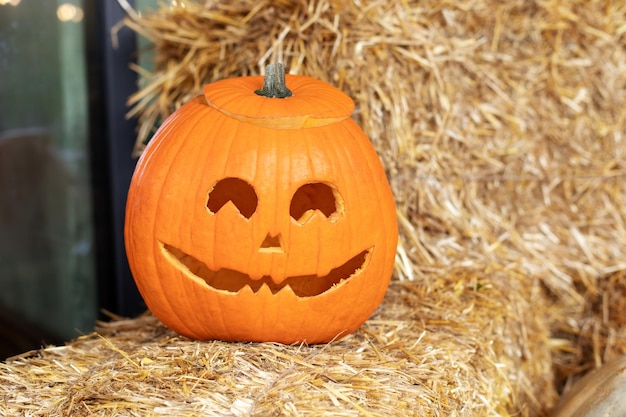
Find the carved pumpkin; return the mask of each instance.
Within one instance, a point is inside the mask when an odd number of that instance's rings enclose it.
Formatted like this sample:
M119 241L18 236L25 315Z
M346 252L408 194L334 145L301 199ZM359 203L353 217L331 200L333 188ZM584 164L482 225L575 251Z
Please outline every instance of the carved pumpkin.
M277 94L254 92L265 83L263 77L252 76L219 81L205 86L204 94L185 104L164 122L140 157L129 190L126 212L125 240L130 267L138 287L148 307L165 325L185 336L202 340L301 342L316 343L337 339L358 328L381 303L392 273L398 233L393 197L380 161L368 138L350 117L354 104L349 97L326 83L305 76L286 76L286 85L294 93L288 98L271 98ZM266 85L285 83L285 74L268 67Z

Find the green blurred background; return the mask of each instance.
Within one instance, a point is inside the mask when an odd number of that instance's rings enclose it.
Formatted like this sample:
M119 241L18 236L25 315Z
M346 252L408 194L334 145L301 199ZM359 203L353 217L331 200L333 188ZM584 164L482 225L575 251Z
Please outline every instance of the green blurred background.
M36 0L0 0L0 358L48 343L58 343L92 331L103 302L97 291L109 292L101 276L111 272L98 270L97 253L98 228L110 227L99 223L100 217L94 215L94 175L102 177L102 168L112 168L99 160L111 157L93 145L95 129L99 128L90 112L102 107L108 92L90 92L89 67L98 69L100 63L89 62L88 49L97 49L97 37L110 42L110 28L93 29L85 17L85 6L97 14L102 8L98 1ZM157 7L157 0L133 1L140 10ZM119 7L114 0L103 0ZM94 36L94 29L103 32ZM121 104L120 113L127 111ZM107 189L106 180L100 183Z

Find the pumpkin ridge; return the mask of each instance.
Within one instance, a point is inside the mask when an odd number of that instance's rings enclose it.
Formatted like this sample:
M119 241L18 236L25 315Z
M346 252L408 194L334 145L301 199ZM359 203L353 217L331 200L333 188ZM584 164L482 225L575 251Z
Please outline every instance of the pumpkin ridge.
M197 149L198 147L202 148L206 146L208 148L206 153L210 155L216 142L206 141L204 139L205 126L207 114L207 109L203 107L201 108L196 107L196 111L199 113L195 122L190 128L186 135L181 135L181 140L184 136L183 145L174 156L174 163L169 164L167 177L170 177L169 171L176 168L177 162L186 165L188 164L181 161L185 160L180 157L180 152L188 152L196 156L200 153ZM189 320L185 320L185 317L181 317L178 311L174 310L181 323L181 326L185 326L189 333L186 334L193 334L193 328L196 326L191 324ZM184 291L185 298L190 298L191 293L196 291L193 287L188 286L184 286L182 291ZM221 126L225 120L218 120L210 128L222 131ZM227 326L223 317L219 316L223 326ZM189 199L193 202L193 193L190 193ZM191 229L190 233L193 234L194 229ZM186 125L191 124L188 120ZM154 256L161 256L159 254Z
M181 145L174 155L173 161L181 161L180 153L191 148L195 149L194 145L198 143L203 144L203 141L197 139L197 135L198 127L202 127L206 117L205 113L207 109L201 108L196 108L197 118L192 125L188 120L183 124L190 129L183 135L179 133L181 137L186 138L180 141ZM181 328L181 333L188 334L193 334L193 330L194 326L188 321L183 312L180 312L172 306L172 308ZM179 291L184 292L185 298L189 298L192 289L187 286L183 286ZM171 170L175 168L176 163L168 164L167 175L164 177L169 179ZM157 207L156 216L159 216L159 208ZM198 152L193 152L194 156L198 154ZM155 254L155 256L159 256L161 254ZM164 292L168 295L168 290ZM187 330L182 330L183 328Z
M359 141L356 137L355 139L361 151L365 155L368 153L374 153L377 158L364 158L369 171L373 173L380 172L386 184L388 184L387 176L379 157L374 147L366 147L363 141ZM397 248L398 230L397 217L396 215L394 223L388 224L384 221L382 234L386 236L395 236L395 242L391 245ZM380 187L380 183L376 180L374 184L377 188L376 195L386 192L385 191L384 187ZM385 219L383 206L379 206L378 209L380 213L380 218ZM395 250L391 256L390 263L395 264ZM391 201L395 201L393 196L393 192L389 186L388 190L391 194ZM369 143L369 140L366 136L365 138ZM385 243L391 243L386 241Z
M179 128L180 124L188 129L184 136L187 137L202 120L202 110L199 109L193 110L188 114L184 113L180 113L173 117L168 118L167 128L172 129ZM158 165L163 153L169 154L168 149L162 150L161 147L167 147L168 143L164 140L167 136L160 136L160 140L152 142L152 150L143 153L142 158L150 156L150 160L138 162L143 168L138 174L144 174L149 171L151 166ZM187 331L192 331L184 319L176 309L166 299L164 303L159 303L159 307L164 304L168 306L172 316L175 317L176 322ZM161 294L169 294L169 287L165 286L161 279L154 280L161 290ZM176 143L178 146L174 154L178 156L185 147L186 141L181 141ZM166 173L163 178L168 178L174 164L168 164ZM164 187L159 187L159 196L155 199L159 202ZM156 219L160 217L159 209L157 205L154 217ZM196 118L195 122L189 126L189 121L194 119ZM154 259L157 259L158 254L154 253ZM155 220L153 227L159 224ZM155 252L157 248L152 248ZM192 103L188 106L192 107ZM168 130L164 129L165 133ZM143 176L139 175L140 179Z
M341 131L340 136L345 138L344 147L332 141L330 146L333 146L333 154L337 159L342 160L348 165L350 171L356 173L360 171L364 171L375 175L377 166L372 165L379 161L378 158L374 162L370 157L372 152L376 153L375 148L366 145L372 145L369 139L360 129L353 129L352 126L357 126L353 119L337 127ZM370 200L371 196L381 196L381 190L378 186L379 184L376 178L372 178L371 185L377 188L375 191L371 190L365 193L362 185L356 179L360 175L356 175L351 178L353 185L347 188L355 192L356 196L345 198L346 204L352 201L358 201L364 204L376 207L378 212L375 218L381 223L384 230L381 234L383 236L390 236L387 232L387 224L385 221L384 208L379 204L365 204L366 201ZM387 250L388 242L384 237L381 243L383 247L381 251L384 254L391 252ZM368 287L361 287L359 290L358 298L363 298L363 292L373 291ZM388 280L380 279L380 285L386 288L388 284ZM362 233L360 230L352 230L351 235ZM349 207L345 210L349 212L356 208L354 207ZM348 146L345 142L349 141L352 145ZM355 150L348 151L353 146ZM356 155L356 158L349 155ZM340 164L333 164L334 167ZM393 266L393 257L391 263ZM382 294L384 297L384 290Z

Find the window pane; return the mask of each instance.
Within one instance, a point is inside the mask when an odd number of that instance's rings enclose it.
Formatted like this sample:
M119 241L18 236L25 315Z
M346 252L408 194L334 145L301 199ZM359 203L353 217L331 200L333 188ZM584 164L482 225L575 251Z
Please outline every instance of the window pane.
M59 338L68 339L77 336L76 329L91 331L96 317L95 276L94 269L87 123L88 117L82 12L80 1L53 1L13 0L0 6L0 307L14 312L39 325Z

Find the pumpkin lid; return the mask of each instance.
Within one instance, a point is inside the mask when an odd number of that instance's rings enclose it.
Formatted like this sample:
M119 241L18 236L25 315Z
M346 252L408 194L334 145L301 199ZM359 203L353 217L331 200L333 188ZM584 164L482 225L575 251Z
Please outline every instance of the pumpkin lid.
M310 77L297 75L285 75L285 81L287 86L293 94L289 97L283 98L269 98L258 95L254 92L263 86L264 80L263 76L252 76L220 80L204 86L204 97L208 105L228 116L243 121L261 126L279 129L297 129L331 124L349 118L355 108L352 99L338 89L327 83Z

